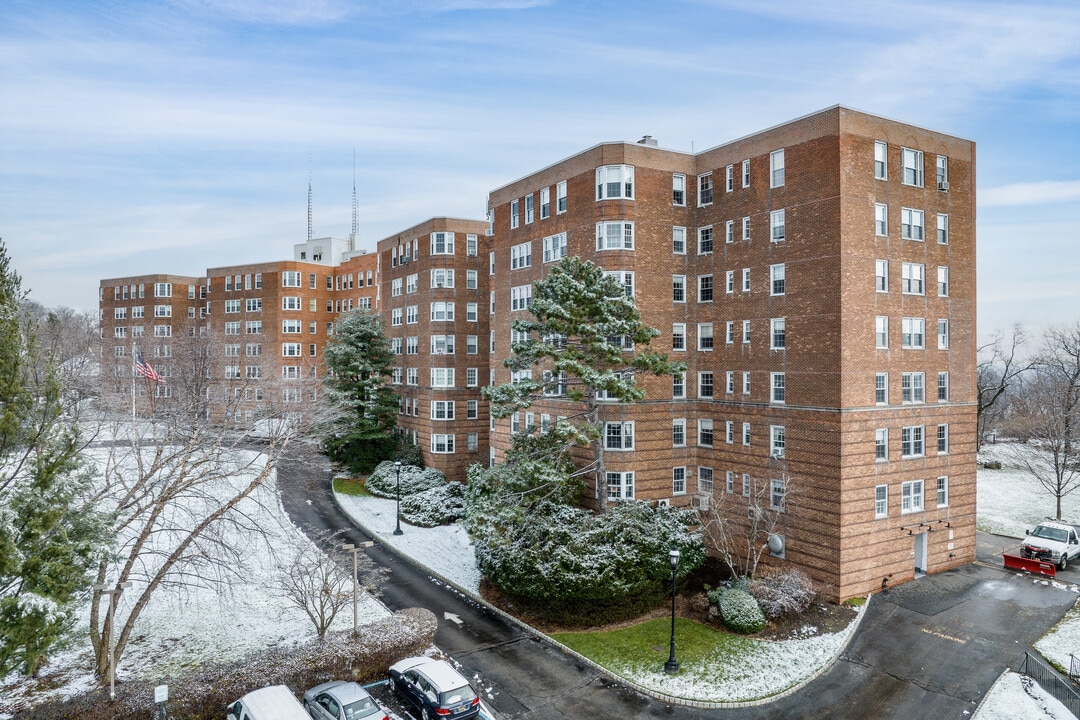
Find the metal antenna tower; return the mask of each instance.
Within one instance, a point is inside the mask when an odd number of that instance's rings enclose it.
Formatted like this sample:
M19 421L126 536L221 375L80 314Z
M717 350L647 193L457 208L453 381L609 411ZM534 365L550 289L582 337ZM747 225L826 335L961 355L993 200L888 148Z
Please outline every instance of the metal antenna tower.
M358 234L358 202L356 186L356 167L355 160L356 156L354 147L353 154L353 181L352 204L352 223L350 237L350 250L356 250L356 241Z
M310 243L313 237L312 203L312 193L311 172L309 168L309 179L307 199L307 239Z

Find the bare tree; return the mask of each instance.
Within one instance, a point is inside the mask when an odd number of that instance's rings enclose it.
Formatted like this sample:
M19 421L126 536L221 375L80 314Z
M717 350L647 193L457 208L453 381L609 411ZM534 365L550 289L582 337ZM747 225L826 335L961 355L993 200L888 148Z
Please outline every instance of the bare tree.
M792 500L795 496L795 487L788 475L778 479L765 479L746 474L736 479L733 493L718 492L710 496L708 505L699 509L703 534L707 543L715 549L724 563L739 577L754 577L761 560L769 549L769 541L772 536L780 536L786 524L788 512L793 508Z
M1052 327L1045 332L1043 342L1030 377L1025 383L1024 389L1015 399L1017 421L1030 441L1027 446L1019 447L1014 454L1016 460L1031 473L1056 500L1056 518L1062 519L1062 499L1080 487L1080 455L1077 443L1080 433L1080 322L1071 326Z
M318 547L298 534L292 548L292 558L279 565L281 573L278 588L288 602L305 613L315 627L318 638L322 640L340 611L349 606L353 601L352 558L340 549L342 545L340 533L317 535ZM387 574L384 569L377 569L372 561L361 552L358 556L358 591L374 594Z
M1026 341L1026 334L1021 324L1015 324L1008 342L1000 333L995 333L990 342L978 349L979 362L977 368L978 416L976 443L979 450L991 428L996 428L1004 419L1008 409L1009 392L1024 373L1032 368L1032 360L1023 361L1017 354Z
M223 338L192 329L167 344L158 339L148 360L161 380L132 377L131 358L121 357L105 375L112 387L102 398L110 423L100 429L99 439L111 440L100 452L100 479L91 503L113 513L116 547L97 569L96 583L134 582L129 609L113 618L100 611L99 595L95 593L89 625L99 678L107 677L107 636L113 636L116 658L120 658L137 625L140 615L158 590L171 586L222 587L243 578L245 544L259 542L264 530L252 517L253 503L277 502L268 485L283 454L317 420L317 405L278 404L279 398L303 397L318 386L318 380L290 381L286 392L279 379L262 377L261 371L249 370L242 374L220 370L230 356L222 351ZM253 433L255 415L289 420L270 424L256 438ZM245 365L258 369L256 356ZM285 405L311 411L284 410Z

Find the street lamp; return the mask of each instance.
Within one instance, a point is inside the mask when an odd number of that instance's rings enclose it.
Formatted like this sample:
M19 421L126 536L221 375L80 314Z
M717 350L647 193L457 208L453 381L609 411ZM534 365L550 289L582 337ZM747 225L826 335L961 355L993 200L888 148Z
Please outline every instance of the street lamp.
M396 513L397 521L396 528L393 532L394 535L402 535L403 533L400 524L400 499L401 495L400 490L400 481L401 461L395 461L396 474L397 478L396 499Z
M353 630L354 636L358 631L358 611L357 607L358 587L358 556L359 552L374 545L373 541L366 541L355 545L352 543L347 543L343 545L343 550L351 552L353 557L353 569L352 573L353 587Z
M669 657L664 666L664 671L669 674L674 674L678 672L679 666L675 656L675 605L676 583L676 571L680 557L680 552L678 548L673 546L669 553L669 559L671 567L672 588L671 599L671 623L670 652Z
M111 589L107 584L94 584L93 589L98 590L103 595L109 596L109 605L106 622L107 636L107 656L110 688L110 699L115 701L115 660L112 629L116 603L120 594L125 590L132 587L132 581L118 582L116 587Z

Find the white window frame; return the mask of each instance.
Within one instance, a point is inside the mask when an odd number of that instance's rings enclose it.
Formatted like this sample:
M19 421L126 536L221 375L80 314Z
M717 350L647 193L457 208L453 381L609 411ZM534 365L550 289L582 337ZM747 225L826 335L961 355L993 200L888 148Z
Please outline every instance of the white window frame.
M949 268L946 266L938 266L937 271L937 291L938 297L949 297Z
M924 187L924 158L923 151L909 148L903 147L901 161L901 184L919 187Z
M699 447L713 447L715 442L713 420L708 418L699 418L697 422L697 440L696 445Z
M881 406L888 405L888 373L875 373L875 405Z
M770 265L770 296L782 296L786 294L786 264L784 263Z
M786 404L786 378L784 372L770 372L770 402L774 404Z
M786 238L786 209L771 210L770 217L770 242L783 242Z
M902 293L906 295L925 295L925 266L920 263L914 263L904 262L902 265Z
M875 141L874 146L874 178L878 180L887 180L888 173L887 150L887 143L882 141Z
M432 433L431 438L431 452L434 454L455 454L455 434Z
M635 422L604 422L604 449L608 451L630 451L634 450L634 429Z
M672 275L672 303L685 304L686 300L686 275Z
M612 199L634 200L634 166L630 165L609 165L596 168L596 201Z
M712 225L698 228L698 246L697 255L703 255L712 254L714 251L714 235Z
M925 430L924 426L903 426L901 432L901 455L902 459L925 457Z
M901 212L901 238L920 242L925 242L925 211L912 208L902 207Z
M563 232L543 238L543 263L556 262L566 257L568 253L567 246L567 234Z
M949 215L942 213L938 213L936 222L937 228L937 235L936 235L938 244L945 245L949 245Z
M713 193L712 172L697 175L697 207L703 207L713 204Z
M685 207L686 203L686 178L685 174L677 173L673 173L672 180L672 205L680 207Z
M875 519L884 519L888 517L888 484L880 484L875 486Z
M784 458L786 454L786 428L782 425L770 425L770 456L776 458Z
M875 259L875 290L879 293L888 293L888 271L889 261L884 259Z
M550 187L545 187L540 190L540 196L539 200L540 204L540 219L547 219L550 215Z
M902 349L925 349L925 318L911 317L902 317Z
M697 323L697 350L702 351L710 351L715 347L715 343L713 323Z
M430 233L430 255L454 255L454 247L455 233L448 231L438 231Z
M710 273L709 275L702 275L698 277L697 300L698 303L709 303L713 302L715 293L715 287L713 281L713 277Z
M901 486L901 514L907 514L916 512L920 512L924 510L924 481L922 479L903 482Z
M888 237L888 205L884 203L875 203L875 216L874 221L875 235L879 237Z
M674 418L672 421L672 447L686 447L686 418Z
M634 250L635 243L634 236L634 221L604 221L596 223L596 251L613 250Z
M608 500L625 500L634 499L634 472L630 471L624 472L612 472L608 471L606 475L605 481L607 485Z
M779 318L774 318L770 319L770 350L781 350L786 349L786 318L783 317Z
M672 350L677 352L686 351L686 323L672 323Z
M875 316L875 349L889 349L889 334L888 332L889 320L888 316Z
M531 242L526 242L511 247L511 270L515 270L527 268L531 266L531 260L532 256L531 249Z
M785 185L785 152L783 148L770 153L770 188L778 188Z
M877 428L875 431L875 462L888 462L888 428Z

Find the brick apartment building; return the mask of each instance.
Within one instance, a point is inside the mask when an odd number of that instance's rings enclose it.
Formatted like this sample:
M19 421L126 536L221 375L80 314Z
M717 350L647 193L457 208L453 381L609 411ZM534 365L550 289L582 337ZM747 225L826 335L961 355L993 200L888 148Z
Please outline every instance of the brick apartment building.
M684 378L645 379L646 399L630 405L604 404L600 418L619 432L605 433L607 474L592 489L611 498L701 505L711 497L737 520L746 519L748 495L765 486L771 502L782 505L786 560L806 569L830 597L841 599L969 562L975 557L975 154L974 143L836 106L696 154L661 149L654 141L602 143L491 192L488 223L436 218L379 241L375 254L358 253L352 240L319 239L295 247L293 261L209 270L205 279L158 275L101 281L102 355L123 358L135 329L137 289L170 282L182 289L167 303L176 317L207 321L214 332L243 335L226 344L221 366L252 385L317 371L321 347L337 314L357 306L377 307L400 361L391 380L401 396L399 427L422 448L426 463L459 480L472 462L497 461L508 446L511 427L539 426L574 409L554 398L513 419L491 422L478 385L510 380L501 361L509 354L511 320L528 309L533 284L566 254L590 259L618 276L636 300L646 323L662 332L652 346L688 363ZM303 408L302 391L290 392L287 384L259 396ZM261 344L261 370L241 370L250 343ZM254 393L241 413L258 413ZM247 330L261 319L261 340ZM112 383L118 390L126 377L121 369Z

